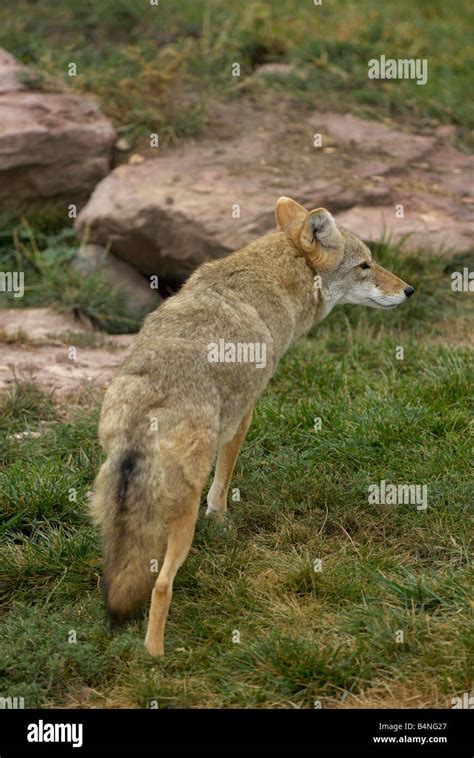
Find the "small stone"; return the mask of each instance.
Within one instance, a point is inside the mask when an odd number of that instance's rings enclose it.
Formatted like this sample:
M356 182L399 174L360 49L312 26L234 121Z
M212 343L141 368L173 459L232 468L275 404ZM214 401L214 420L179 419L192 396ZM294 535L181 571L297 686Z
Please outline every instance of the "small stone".
M132 145L125 139L124 138L120 138L116 141L115 145L115 149L120 152L128 152L132 149Z
M143 162L145 159L141 154L135 153L129 157L128 163L131 164L137 164Z

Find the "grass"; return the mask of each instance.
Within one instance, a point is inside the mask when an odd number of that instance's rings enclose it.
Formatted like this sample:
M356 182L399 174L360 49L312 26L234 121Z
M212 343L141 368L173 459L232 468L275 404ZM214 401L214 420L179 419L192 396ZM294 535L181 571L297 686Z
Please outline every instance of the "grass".
M414 298L399 310L385 314L357 308L339 308L286 356L259 404L231 486L240 490L240 502L231 503L225 529L199 518L194 547L177 577L163 660L151 660L143 649L144 618L110 637L104 625L100 585L100 553L97 535L87 520L87 495L102 455L97 441L98 401L83 396L58 405L33 384L18 384L1 397L2 471L0 482L2 521L1 587L4 615L0 633L0 691L3 696L24 696L26 706L203 708L218 707L297 708L330 707L451 707L451 698L471 691L473 670L472 565L470 561L472 481L469 475L472 367L468 325L471 306L469 293L452 293L449 272L473 262L405 253L381 243L376 257L418 288ZM376 505L368 503L368 484L381 481L428 486L428 509L420 512L414 505ZM404 346L404 361L395 359L396 346ZM321 430L313 429L316 417L321 418Z
M29 85L51 90L51 76L79 91L96 95L122 135L135 140L159 129L163 144L205 131L209 117L209 104L216 98L239 97L256 83L250 78L258 65L273 61L295 63L298 69L293 76L270 76L266 83L320 109L351 110L367 117L405 119L420 129L442 123L456 124L460 145L472 146L473 104L464 94L469 90L472 63L471 4L466 0L450 4L437 0L400 0L396 3L381 3L376 0L340 0L317 7L309 0L282 0L277 4L261 0L181 0L177 2L160 2L158 6L126 0L82 0L44 0L40 3L21 0L3 3L0 12L0 44L30 66ZM383 54L388 58L427 58L429 79L425 86L417 86L415 81L368 80L367 62ZM230 67L237 61L241 67L241 77L232 77ZM77 76L68 76L69 63L77 64Z
M36 307L50 305L65 313L69 313L108 333L115 334L136 332L145 313L133 311L127 304L127 296L124 290L111 287L99 269L86 277L70 265L77 251L78 243L72 227L58 226L59 220L50 210L34 215L34 227L24 218L17 218L9 214L0 214L0 270L24 272L25 294L20 298L15 297L13 292L2 293L2 306L15 307Z

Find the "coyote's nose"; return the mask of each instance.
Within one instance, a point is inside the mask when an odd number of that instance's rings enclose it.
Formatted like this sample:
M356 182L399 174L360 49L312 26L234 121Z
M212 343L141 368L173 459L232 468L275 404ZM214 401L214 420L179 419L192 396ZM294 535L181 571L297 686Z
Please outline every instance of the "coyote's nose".
M411 297L415 291L413 287L409 286L407 286L404 290L404 292L407 298Z

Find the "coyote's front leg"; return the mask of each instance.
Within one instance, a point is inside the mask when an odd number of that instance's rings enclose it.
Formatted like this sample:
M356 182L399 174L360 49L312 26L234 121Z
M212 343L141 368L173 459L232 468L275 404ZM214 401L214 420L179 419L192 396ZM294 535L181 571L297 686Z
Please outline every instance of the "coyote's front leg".
M238 455L250 425L253 413L253 406L243 418L235 435L229 442L221 446L218 452L213 482L207 496L207 506L206 515L213 515L217 521L222 522L227 508L227 499L230 483Z

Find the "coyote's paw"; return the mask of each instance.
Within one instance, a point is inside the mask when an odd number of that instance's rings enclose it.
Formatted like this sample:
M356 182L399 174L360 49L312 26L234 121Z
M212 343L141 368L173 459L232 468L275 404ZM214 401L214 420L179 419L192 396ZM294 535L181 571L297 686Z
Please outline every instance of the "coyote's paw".
M145 641L145 647L149 654L154 657L160 656L164 656L164 647L163 642L158 641L151 638L147 635Z
M206 515L207 517L212 516L217 522L222 523L224 520L224 516L226 508L226 503L221 503L218 498L215 494L213 490L213 485L207 494L207 504Z
M223 523L224 521L224 512L216 508L209 506L208 506L205 514L207 518L208 517L212 517L217 523Z

